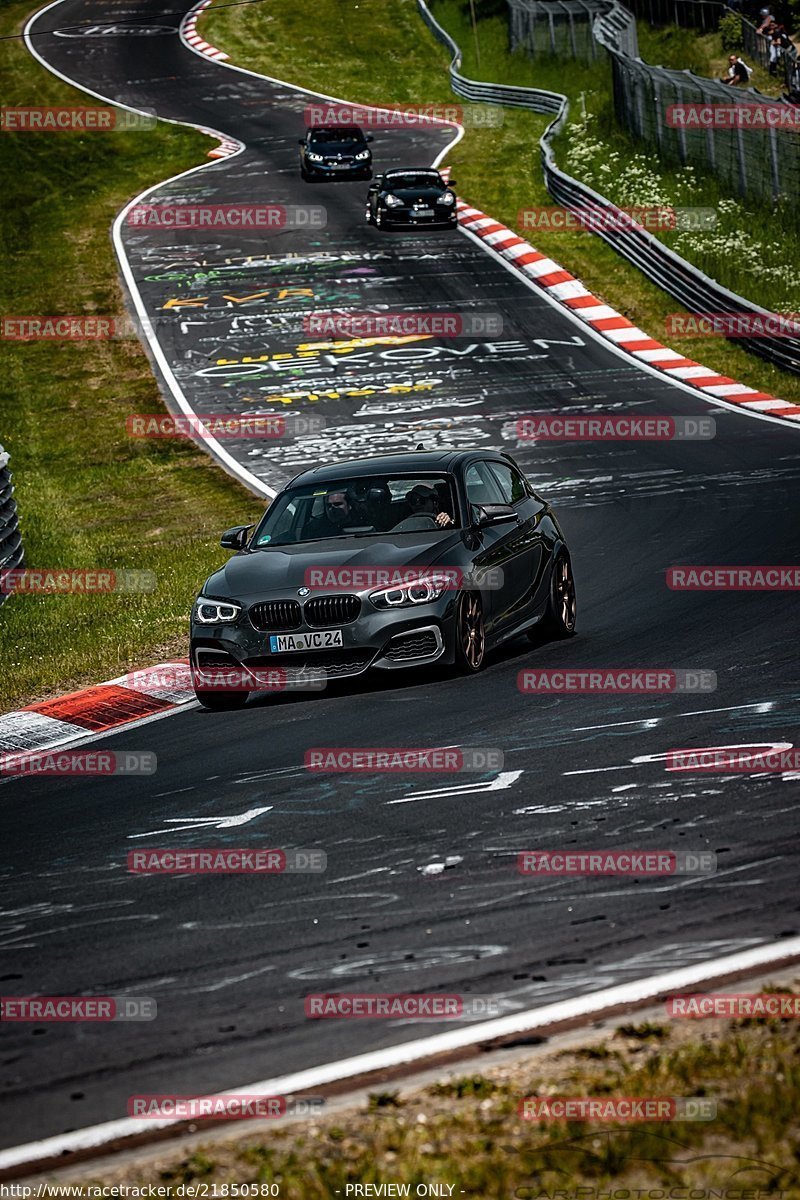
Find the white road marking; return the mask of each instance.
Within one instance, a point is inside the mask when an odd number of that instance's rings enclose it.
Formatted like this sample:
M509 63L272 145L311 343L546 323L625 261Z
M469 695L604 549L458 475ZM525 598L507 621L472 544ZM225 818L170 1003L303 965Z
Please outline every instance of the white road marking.
M523 774L523 770L507 772L502 772L492 781L471 785L467 782L443 788L439 788L410 794L404 797L385 802L389 805L403 804L419 800L443 798L508 789Z
M663 720L725 712L737 711L747 709L754 709L761 713L770 712L775 706L775 701L763 701L740 705L671 714L667 714L661 717L646 718L582 727L574 727L572 732L579 732L641 724L656 724Z
M640 1005L689 988L700 988L716 977L743 972L755 973L775 962L800 959L800 936L683 967L566 1000L453 1029L424 1038L239 1087L221 1095L235 1095L244 1092L261 1095L294 1095L335 1082L389 1069L410 1062L419 1062L449 1051L468 1048L494 1039L526 1033L561 1021L582 1019L587 1023L604 1010L621 1005ZM0 1171L82 1150L97 1149L117 1139L143 1133L139 1119L124 1118L0 1151ZM174 1119L151 1120L149 1127L155 1129L177 1125Z
M246 824L262 814L271 810L273 806L266 806L248 810L244 813L235 816L219 817L177 818L166 818L167 825L172 827L132 835L128 835L129 839L139 838L171 833L182 832L195 828L213 828L224 829L236 827Z

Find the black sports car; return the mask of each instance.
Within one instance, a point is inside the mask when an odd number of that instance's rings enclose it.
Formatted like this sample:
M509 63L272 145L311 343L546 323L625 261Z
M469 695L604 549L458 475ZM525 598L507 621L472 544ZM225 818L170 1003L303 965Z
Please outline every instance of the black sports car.
M575 591L569 552L553 512L507 454L490 451L418 451L345 462L303 471L273 500L258 525L234 527L223 535L221 545L237 553L206 581L192 611L190 654L197 696L209 708L239 707L270 668L321 673L326 680L357 675L370 668L397 669L441 661L471 673L481 669L488 651L517 634L570 636L575 630ZM214 672L243 682L215 691Z
M421 224L454 227L457 223L456 198L453 188L456 181L446 182L437 170L430 168L391 169L377 178L369 189L366 208L367 221L382 229L390 225L416 226Z
M306 181L322 178L349 178L370 179L372 175L372 154L368 144L373 141L372 135L365 135L359 127L354 124L321 128L312 127L307 129L305 137L299 140L301 146L300 157L301 176Z

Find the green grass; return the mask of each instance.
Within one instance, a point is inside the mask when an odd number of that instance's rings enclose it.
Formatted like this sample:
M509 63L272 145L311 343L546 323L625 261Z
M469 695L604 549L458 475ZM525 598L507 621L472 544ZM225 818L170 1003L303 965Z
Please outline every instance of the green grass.
M317 0L313 24L292 0L270 0L270 4L210 9L202 19L205 37L228 52L235 63L325 92L332 89L337 95L362 103L453 101L446 72L448 54L421 22L413 0ZM584 281L591 290L655 337L710 368L769 393L800 403L800 378L765 364L724 338L683 338L665 334L667 317L684 309L590 233L539 231L528 235L534 244ZM480 68L477 64L467 5L457 0L435 0L434 13L464 50L464 75L565 92L571 96L571 122L579 120L581 92L599 130L592 136L605 144L600 159L615 151L627 160L644 149L617 128L611 100L610 68L543 59L533 62L521 53L509 54L506 16L501 13L479 19ZM514 109L504 109L502 129L470 128L448 158L463 197L515 229L520 209L553 204L542 182L538 144L548 118ZM720 252L709 259L697 250L698 264L713 275L712 264L732 288L743 282L748 295L758 288L751 271L736 275L736 258L720 242ZM595 159L568 163L571 149L581 141L570 133L556 141L557 161L582 179ZM721 193L712 179L697 182L692 204L718 206ZM748 204L746 213L731 212L727 220L734 227L739 220L754 229L769 228L776 215L770 211L769 223ZM665 187L676 185L679 173L664 171ZM788 287L797 288L796 272L782 271ZM781 263L786 262L787 242L781 242ZM774 304L774 289L765 289L768 304ZM741 251L742 237L737 232L735 246Z
M702 77L720 79L727 73L729 53L734 52L741 56L752 69L750 85L766 95L779 97L784 89L783 73L771 77L768 70L752 59L740 48L735 51L726 50L723 46L722 37L718 31L702 34L695 30L673 26L651 28L647 22L637 21L639 54L648 63L678 70L689 70Z
M151 595L15 596L0 609L3 710L185 652L188 614L192 597L208 572L225 557L218 545L218 532L233 524L255 519L262 506L190 443L133 441L124 432L127 413L164 410L146 355L136 339L74 343L0 343L2 367L0 440L10 452L28 566L130 568L155 572L158 587ZM124 203L150 184L201 162L214 143L192 131L162 125L149 132L2 134L0 141L0 187L3 203L0 311L5 314L122 314L124 310L109 233L112 220ZM97 103L59 81L36 63L20 39L0 42L0 71L4 80L4 104L73 105ZM0 35L18 34L31 3L12 0L0 12Z
M179 1184L202 1180L219 1196L227 1184L276 1185L283 1200L329 1200L357 1184L403 1184L436 1183L456 1185L452 1194L496 1200L609 1195L767 1197L800 1195L800 1028L797 1021L672 1021L662 1025L626 1026L568 1050L546 1049L493 1066L421 1089L377 1093L350 1110L314 1116L305 1124L266 1123L270 1128L226 1135L225 1140L198 1144L191 1154L163 1148L156 1164L80 1172L85 1184L165 1185L176 1196ZM520 1098L531 1096L694 1097L716 1100L715 1119L626 1125L615 1122L532 1122L517 1116Z

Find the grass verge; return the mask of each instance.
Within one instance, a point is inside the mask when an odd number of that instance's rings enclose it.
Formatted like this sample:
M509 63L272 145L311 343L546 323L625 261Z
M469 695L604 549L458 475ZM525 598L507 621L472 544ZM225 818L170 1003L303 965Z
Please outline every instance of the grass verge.
M76 1169L69 1178L89 1184L162 1185L169 1197L190 1194L189 1187L206 1184L206 1196L280 1195L283 1200L316 1200L359 1195L424 1195L417 1186L454 1186L451 1194L490 1200L608 1200L609 1195L644 1200L673 1196L709 1200L762 1200L800 1195L800 1028L797 1020L665 1020L628 1023L608 1032L575 1038L566 1049L544 1046L474 1073L456 1074L425 1088L390 1088L371 1094L366 1103L290 1126L273 1121L265 1131L223 1135L213 1141L198 1141L184 1156L165 1148L138 1165L104 1171ZM522 1097L689 1097L716 1104L713 1118L634 1124L611 1120L532 1121L518 1115Z
M204 35L240 65L360 103L453 101L446 70L448 56L420 20L413 0L318 0L312 25L292 0L270 0L269 5L210 8L202 19ZM464 49L464 73L472 77L568 92L571 98L571 123L580 125L581 93L589 116L589 131L572 129L556 143L558 162L582 179L604 164L612 152L628 163L643 149L615 126L608 65L591 66L509 54L506 15L479 18L480 67L476 60L468 6L457 0L435 0L435 15ZM677 337L667 333L667 317L684 309L590 233L537 231L527 234L534 244L584 281L593 292L657 338L712 369L764 391L800 403L800 378L761 362L724 338ZM521 209L553 204L542 182L538 144L548 118L506 108L501 129L470 128L448 158L463 197L515 229ZM745 282L744 293L758 300L759 280L752 267L769 265L755 248L741 273L735 274L750 230L774 228L775 213L768 219L749 208L722 213L720 239L712 255L714 264L724 263L729 287ZM672 201L719 207L720 194L715 182L692 177L699 173L663 171L665 190L680 183L683 191ZM786 281L786 302L800 308L800 286L786 265L788 250L785 242L779 250L780 278ZM621 170L598 175L602 189L613 197ZM772 277L762 282L771 307L777 307ZM652 203L645 193L641 201L620 195L618 203ZM641 164L635 163L630 188L635 192ZM698 264L711 273L707 254Z
M155 572L158 587L150 594L15 596L0 608L0 642L2 646L2 711L186 651L187 614L196 589L221 558L217 534L228 525L255 519L262 506L191 443L133 441L124 432L128 413L164 410L146 355L136 339L112 341L0 343L2 367L0 439L11 455L27 564L39 568L131 568ZM113 218L125 202L152 183L202 162L213 142L195 132L161 124L149 131L77 133L4 133L0 142L0 188L3 194L1 313L20 315L83 314L122 315L124 308L109 231ZM0 72L5 82L3 104L76 105L97 103L49 74L32 58L21 39L0 42ZM19 34L31 2L11 0L0 11L0 35Z

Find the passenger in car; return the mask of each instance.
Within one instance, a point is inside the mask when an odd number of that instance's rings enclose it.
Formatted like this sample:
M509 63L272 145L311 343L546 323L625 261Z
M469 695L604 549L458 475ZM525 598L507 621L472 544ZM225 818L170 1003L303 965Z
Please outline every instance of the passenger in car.
M452 517L442 509L439 497L435 488L424 484L418 484L410 490L406 497L412 515L430 515L440 528L453 526Z

